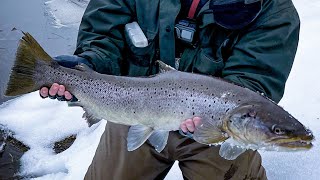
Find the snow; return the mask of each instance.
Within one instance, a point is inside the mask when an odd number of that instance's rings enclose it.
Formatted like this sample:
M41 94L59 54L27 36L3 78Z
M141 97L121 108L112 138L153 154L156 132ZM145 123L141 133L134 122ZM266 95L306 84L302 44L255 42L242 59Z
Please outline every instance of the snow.
M0 106L0 124L6 125L9 129L15 133L14 137L23 142L30 147L30 150L24 154L21 160L22 164L21 174L30 176L36 179L82 179L92 159L102 133L107 122L103 121L89 128L82 116L83 112L81 108L70 108L64 103L47 99L40 99L37 91L8 101ZM320 49L318 48L320 24L318 18L320 15L320 2L316 0L295 0L294 2L301 18L301 29L300 40L298 51L292 71L287 82L285 94L280 104L282 106L304 124L312 130L316 138L320 136L320 85L318 80L320 73L318 69L319 62L317 53ZM319 158L320 146L319 141L314 141L314 148L309 151L301 152L261 152L264 167L266 169L268 178L272 180L283 179L297 180L304 179L317 180L320 175L320 163ZM53 0L45 2L45 11L53 21L52 25L57 29L58 35L64 27L69 31L76 32L85 7L89 0ZM65 151L59 154L55 154L52 149L54 142L59 141L73 134L77 134L77 138L73 145ZM167 180L183 179L181 173L176 163L167 176ZM75 37L61 33L66 40L70 41L74 41ZM75 48L73 44L69 49ZM56 55L60 52L52 52Z
M93 157L96 148L99 142L101 134L103 133L106 121L101 121L89 128L85 120L82 119L83 109L75 107L69 109L66 103L38 98L38 92L35 92L9 101L3 104L0 109L1 119L0 123L6 125L8 129L14 132L14 137L21 141L31 149L25 153L21 160L22 164L22 170L21 175L26 175L36 177L41 177L41 179L63 178L68 179L81 179L84 175ZM77 133L77 139L70 148L59 154L55 154L53 150L54 143Z

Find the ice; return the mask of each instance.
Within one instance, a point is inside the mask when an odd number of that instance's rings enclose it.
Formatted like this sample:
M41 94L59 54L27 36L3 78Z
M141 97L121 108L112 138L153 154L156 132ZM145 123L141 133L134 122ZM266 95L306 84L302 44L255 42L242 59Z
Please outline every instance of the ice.
M69 26L73 26L71 25L78 26L78 24L79 24L85 9L89 1L90 0L50 0L52 1L48 1L45 3L48 9L48 14L49 12L54 20L56 27Z

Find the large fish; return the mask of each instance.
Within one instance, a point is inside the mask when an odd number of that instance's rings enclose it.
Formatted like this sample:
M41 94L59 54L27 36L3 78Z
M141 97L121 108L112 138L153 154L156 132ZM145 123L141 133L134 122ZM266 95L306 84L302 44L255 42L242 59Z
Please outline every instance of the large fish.
M313 134L297 120L275 103L260 94L239 86L217 78L185 72L180 72L159 61L161 73L150 77L128 77L100 74L92 70L83 64L78 65L72 69L66 68L61 66L51 58L29 34L25 34L19 45L15 62L6 91L6 96L15 96L35 91L44 86L49 86L55 82L65 85L68 90L78 98L78 102L69 102L69 106L81 106L85 112L84 117L92 124L102 119L117 123L131 126L128 133L127 142L127 147L129 151L135 150L148 140L158 152L162 151L167 142L169 131L178 130L181 122L188 118L198 116L202 118L201 125L197 127L193 136L195 141L209 145L222 145L218 154L227 159L234 159L247 149L259 149L283 151L304 150L312 148Z

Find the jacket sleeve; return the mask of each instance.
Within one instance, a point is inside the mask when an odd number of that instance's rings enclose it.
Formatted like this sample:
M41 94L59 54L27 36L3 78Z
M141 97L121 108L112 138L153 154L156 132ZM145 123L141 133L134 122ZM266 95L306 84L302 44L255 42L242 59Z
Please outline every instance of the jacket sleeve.
M297 12L292 3L289 6L270 13L264 13L257 19L253 26L248 28L245 32L241 33L238 41L234 46L231 56L226 60L224 68L221 75L226 79L241 85L255 91L263 93L276 102L279 102L283 95L286 81L289 75L293 63L297 48L299 36L300 22Z
M132 21L132 16L133 12L132 5L128 4L125 0L91 0L83 16L79 29L77 44L75 55L88 59L96 71L100 73L120 75L120 61L121 61L124 48L124 25Z

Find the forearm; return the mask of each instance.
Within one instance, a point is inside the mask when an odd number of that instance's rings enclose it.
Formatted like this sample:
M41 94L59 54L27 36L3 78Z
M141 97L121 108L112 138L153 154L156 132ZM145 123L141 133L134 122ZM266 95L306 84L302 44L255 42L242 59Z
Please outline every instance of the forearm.
M300 22L296 11L293 6L259 20L254 27L245 32L235 46L232 54L225 63L225 67L221 73L224 78L246 87L250 89L264 93L270 98L277 102L279 102L283 95L284 91L285 83L289 75L294 59L298 43Z
M123 35L124 31L124 25L131 21L132 21L133 14L132 5L128 4L125 0L91 0L83 16L82 21L80 25L77 44L77 48L74 54L87 59L93 64L93 68L98 72L108 74L120 75L120 61L121 61L125 43Z

